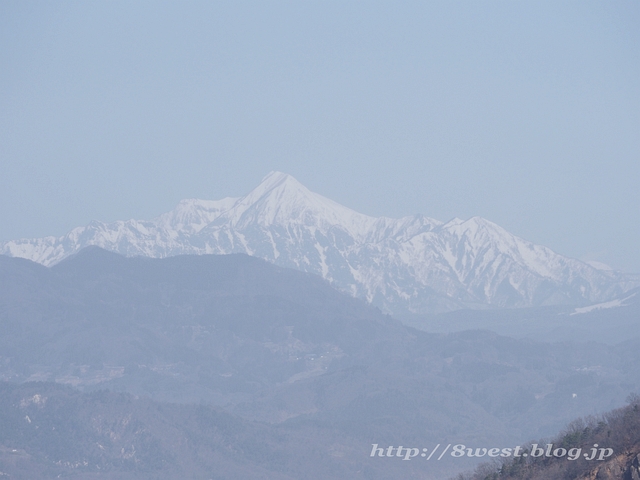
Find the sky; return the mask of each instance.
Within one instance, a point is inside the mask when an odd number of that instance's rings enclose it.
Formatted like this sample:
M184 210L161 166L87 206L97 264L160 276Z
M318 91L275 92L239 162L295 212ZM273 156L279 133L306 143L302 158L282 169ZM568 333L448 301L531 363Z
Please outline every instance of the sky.
M640 2L542 1L338 2L226 2L10 1L0 3L0 240L58 235L94 220L150 219L173 208L183 198L217 199L247 194L272 169L289 173L308 188L357 211L373 216L397 217L419 213L441 220L482 216L517 235L572 257L603 262L623 271L640 271Z

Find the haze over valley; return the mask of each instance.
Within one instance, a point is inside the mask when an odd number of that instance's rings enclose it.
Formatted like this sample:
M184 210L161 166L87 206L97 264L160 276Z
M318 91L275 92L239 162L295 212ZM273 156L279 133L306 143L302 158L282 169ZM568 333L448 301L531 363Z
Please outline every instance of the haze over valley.
M613 2L145 2L34 2L0 1L0 449L0 478L99 480L372 480L403 479L440 480L638 480L640 473L640 348L640 81L640 2L628 0Z
M0 374L5 381L24 387L4 387L37 413L22 414L26 407L8 410L6 448L20 447L30 461L7 469L12 475L41 469L85 475L104 469L122 474L133 471L138 479L160 474L172 479L189 473L204 475L213 460L177 461L199 449L212 449L221 475L237 476L246 463L269 478L297 478L308 469L307 478L383 478L411 473L437 479L472 466L473 460L441 462L428 468L419 463L372 463L368 456L372 443L431 445L438 443L509 444L555 433L577 415L594 413L620 406L630 391L640 388L636 339L611 346L598 343L546 343L508 338L484 330L439 334L416 331L360 300L335 290L319 276L277 266L244 254L175 256L162 259L123 256L94 246L86 248L49 268L22 258L0 257ZM188 422L172 434L192 439L178 452L154 421L177 423L173 416L213 415L212 428L234 421L238 432L260 431L262 456L277 455L280 463L258 460L242 438L226 439L224 448L206 435L196 442ZM72 437L64 437L68 449L52 451L38 431L28 434L22 430L46 424L61 429L42 399L58 399L67 410L82 402L87 421L78 425L102 447L79 448ZM173 402L187 407L165 407L129 397L88 394L108 389L157 402ZM147 433L142 436L124 427L131 417ZM88 398L41 382L53 382L74 387ZM602 312L596 309L581 314L586 320ZM154 409L161 409L157 421L147 415ZM197 414L194 404L212 406ZM625 334L638 334L636 321ZM231 458L219 450L229 448L236 452ZM97 427L95 418L104 418L107 424ZM638 302L623 307L637 312ZM94 407L111 412L98 414Z

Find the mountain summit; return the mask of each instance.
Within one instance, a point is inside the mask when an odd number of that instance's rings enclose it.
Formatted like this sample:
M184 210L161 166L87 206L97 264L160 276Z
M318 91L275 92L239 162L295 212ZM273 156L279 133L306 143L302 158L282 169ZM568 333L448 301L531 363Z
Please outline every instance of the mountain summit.
M244 253L262 258L279 265L320 275L336 287L394 314L423 313L469 307L482 308L489 306L516 307L558 304L584 305L609 300L640 284L638 277L600 269L519 238L486 219L475 217L468 220L455 219L446 223L420 215L396 219L366 216L310 191L291 176L280 172L271 172L247 196L213 201L190 199L181 201L175 209L150 221L93 222L87 226L75 228L64 236L11 241L0 244L1 254L29 259L44 265L52 265L88 245L94 245L129 256L167 257L182 254L217 254Z
M259 186L247 195L239 200L227 211L221 214L214 224L218 225L227 224L233 228L240 229L256 225L267 227L274 225L303 225L309 227L313 226L321 230L327 230L337 225L341 225L349 230L353 236L358 236L375 222L374 218L360 214L324 197L310 191L290 175L279 172L271 172L262 181Z

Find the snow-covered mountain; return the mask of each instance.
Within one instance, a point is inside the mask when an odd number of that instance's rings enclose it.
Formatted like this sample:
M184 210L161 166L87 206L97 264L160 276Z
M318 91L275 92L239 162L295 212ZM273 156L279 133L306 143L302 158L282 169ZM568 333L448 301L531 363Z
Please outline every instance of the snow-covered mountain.
M338 288L369 301L383 310L394 314L432 312L466 307L507 306L515 307L566 303L580 305L607 301L640 284L639 277L596 268L583 262L556 254L551 250L519 238L486 219L475 217L465 221L456 218L446 223L420 215L396 219L371 217L358 213L310 191L290 176L279 172L272 172L264 178L260 185L244 197L211 201L191 199L181 201L175 209L149 221L128 220L111 223L93 222L87 226L76 228L64 236L11 241L0 244L0 252L6 255L26 258L49 266L91 244L129 256L163 257L182 254L213 254L244 253L262 258L284 267L290 267L320 275Z

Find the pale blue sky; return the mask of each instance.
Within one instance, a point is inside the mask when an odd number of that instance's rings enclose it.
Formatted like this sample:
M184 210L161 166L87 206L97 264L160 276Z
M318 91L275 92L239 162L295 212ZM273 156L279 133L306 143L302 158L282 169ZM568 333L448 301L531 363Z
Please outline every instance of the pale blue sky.
M480 215L521 236L570 256L601 260L623 270L640 272L640 1L595 2L471 2L44 2L4 1L0 3L0 240L62 234L89 221L155 217L188 196L210 199L247 194L271 169L290 173L309 188L363 213L396 217L419 212L441 220Z

